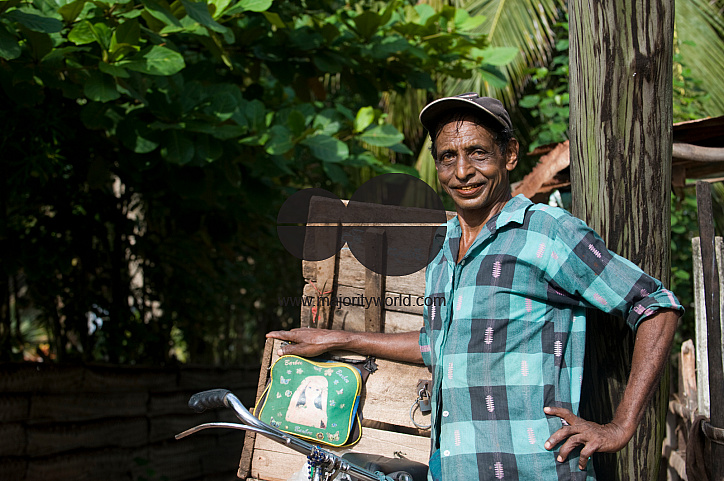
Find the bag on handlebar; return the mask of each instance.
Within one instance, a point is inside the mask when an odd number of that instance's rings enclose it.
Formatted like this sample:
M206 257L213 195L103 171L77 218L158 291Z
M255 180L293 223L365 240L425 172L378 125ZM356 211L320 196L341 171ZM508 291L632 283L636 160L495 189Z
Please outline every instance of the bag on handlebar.
M338 447L356 444L361 436L361 426L358 412L359 400L364 378L371 370L365 372L346 362L323 361L319 362L292 355L285 355L276 360L271 368L270 381L254 410L254 414L261 420L287 433L319 443Z

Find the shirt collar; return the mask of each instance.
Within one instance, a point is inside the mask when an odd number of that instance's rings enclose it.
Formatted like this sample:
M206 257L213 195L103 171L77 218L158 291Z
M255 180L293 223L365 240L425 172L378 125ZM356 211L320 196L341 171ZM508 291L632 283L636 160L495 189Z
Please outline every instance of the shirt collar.
M489 235L493 235L500 229L509 224L515 223L521 225L524 223L525 215L528 208L533 205L531 201L520 193L508 201L500 212L487 223L470 249L473 249L479 242L481 238L486 236L486 228ZM456 262L452 252L454 247L455 252L457 252L461 235L461 229L458 218L459 217L455 216L447 222L447 233L443 248L443 252L448 261L454 264Z

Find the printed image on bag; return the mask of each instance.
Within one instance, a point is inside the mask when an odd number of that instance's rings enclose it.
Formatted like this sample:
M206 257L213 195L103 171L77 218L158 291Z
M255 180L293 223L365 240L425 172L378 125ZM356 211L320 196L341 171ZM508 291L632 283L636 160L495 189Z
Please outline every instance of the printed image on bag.
M316 442L336 446L353 444L358 441L360 433L359 421L357 411L362 382L359 370L349 364L338 362L315 362L296 356L287 355L279 358L272 366L269 384L255 409L255 414L261 420L285 432ZM355 435L350 438L352 431L356 431Z

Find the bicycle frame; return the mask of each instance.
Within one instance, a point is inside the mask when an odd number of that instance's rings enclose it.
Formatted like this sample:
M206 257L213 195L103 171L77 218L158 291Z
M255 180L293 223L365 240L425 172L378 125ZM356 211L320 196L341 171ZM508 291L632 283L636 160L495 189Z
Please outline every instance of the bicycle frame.
M345 473L353 479L364 481L393 481L380 472L373 472L348 462L340 457L326 450L295 437L263 422L250 413L237 397L229 391L224 389L217 389L194 394L189 401L189 406L198 413L214 408L225 407L231 408L237 417L243 424L220 422L207 423L195 426L175 436L177 440L205 429L214 428L225 428L249 431L261 434L302 454L306 455L310 465L314 467L312 481L332 481L339 475Z

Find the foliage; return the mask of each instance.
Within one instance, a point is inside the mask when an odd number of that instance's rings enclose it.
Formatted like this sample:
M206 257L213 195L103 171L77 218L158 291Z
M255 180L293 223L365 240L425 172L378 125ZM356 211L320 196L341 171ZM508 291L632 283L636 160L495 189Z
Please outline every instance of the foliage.
M544 67L548 64L556 49L556 23L561 20L566 11L567 2L563 0L546 0L542 1L520 0L454 0L451 4L465 9L472 15L483 15L487 20L479 27L479 32L489 36L491 46L512 48L520 53L513 58L512 62L506 64L502 76L485 72L478 72L469 79L449 79L447 88L451 91L473 91L500 99L510 108L514 109L523 90L528 83L531 68Z
M724 18L722 14L724 3L720 0L713 1L707 0L676 0L675 33L678 44L678 49L685 60L685 65L692 71L692 76L700 80L701 89L709 94L710 98L703 106L706 116L717 116L724 115L724 84L720 81L721 73L724 69Z
M534 93L523 96L518 103L519 108L529 109L530 114L536 121L535 125L530 132L531 142L528 147L530 151L542 145L562 142L568 139L569 111L569 60L568 21L555 24L556 40L555 48L556 54L552 59L549 66L530 70L532 86Z
M0 299L0 350L4 357L20 356L26 343L18 323L29 316L46 328L51 357L120 362L166 362L182 355L190 362L243 362L258 353L264 332L299 315L278 306L277 297L300 295L300 262L282 251L275 232L276 212L286 196L304 186L325 187L343 197L355 189L361 173L414 172L404 136L387 122L379 104L382 94L435 88L437 76L466 77L476 69L494 70L485 59L499 56L474 29L482 20L452 7L413 6L401 0L385 2L234 0L71 0L13 0L0 2L0 84L2 91L0 186L0 245L2 249L0 291L12 293Z
M676 341L673 350L679 353L681 344L684 340L694 338L694 295L692 271L692 250L691 239L698 235L698 227L697 206L695 192L693 188L686 188L678 194L671 193L671 271L670 288L682 303L686 310L676 334Z

